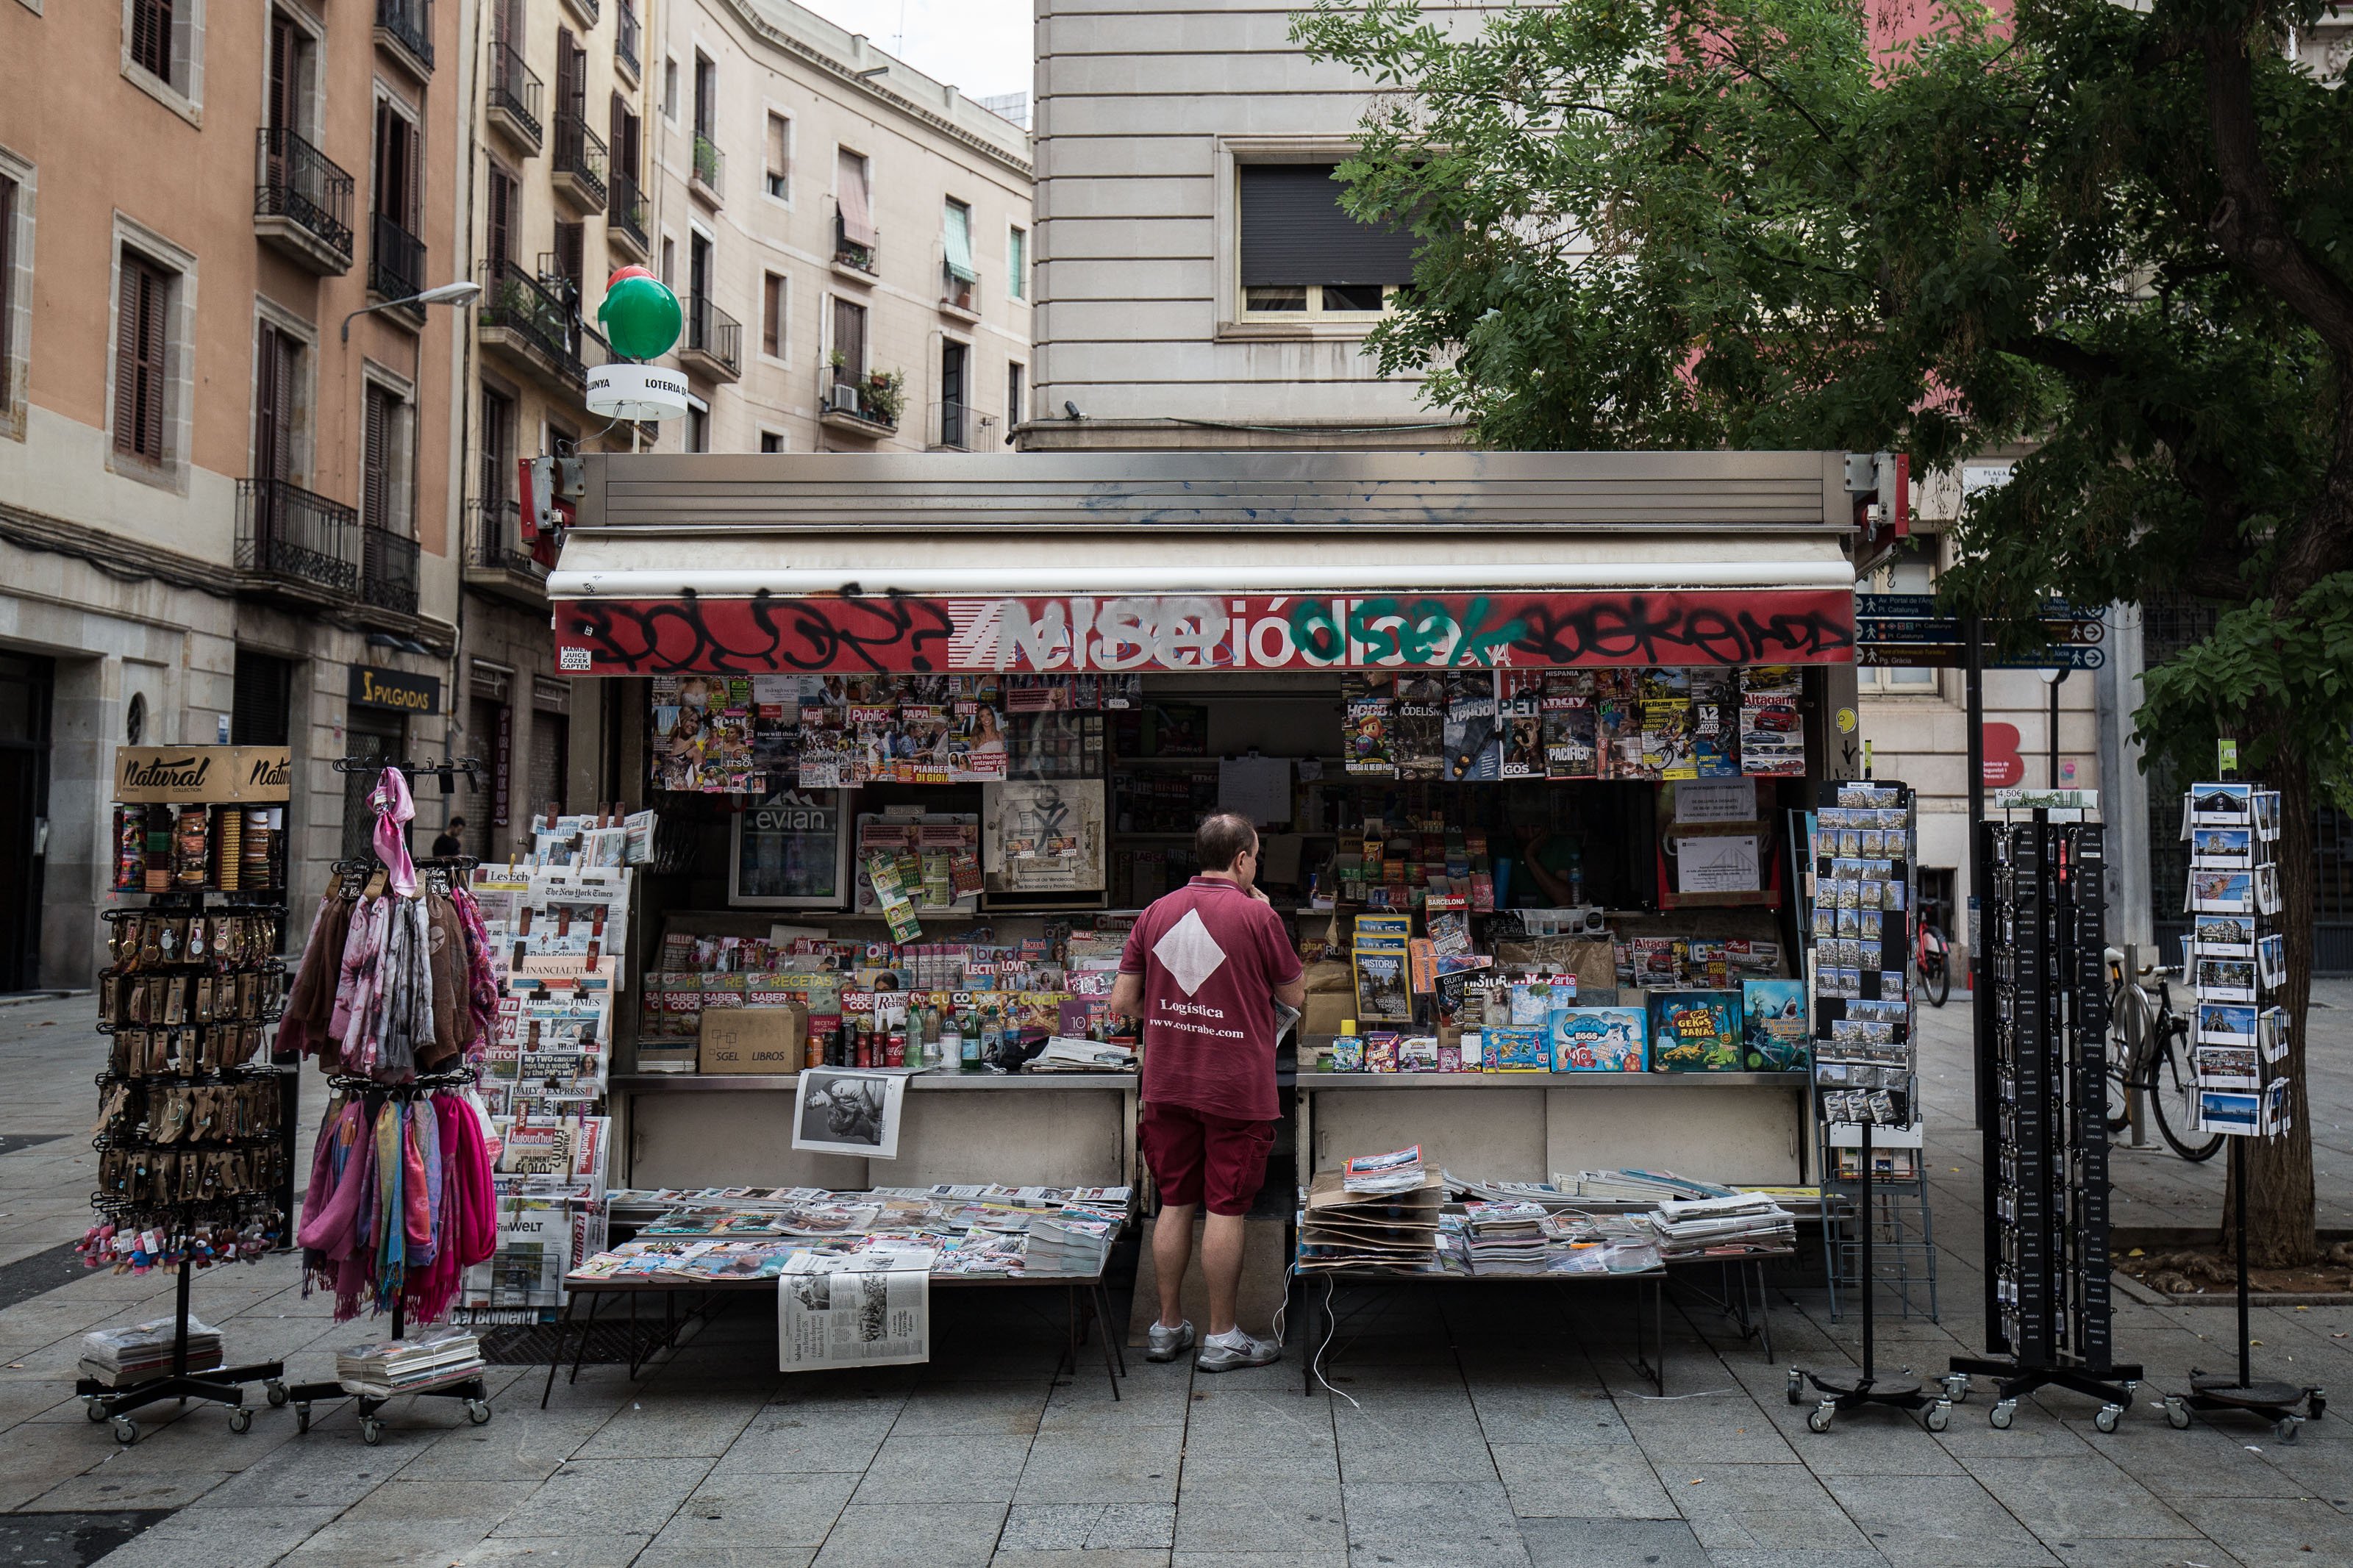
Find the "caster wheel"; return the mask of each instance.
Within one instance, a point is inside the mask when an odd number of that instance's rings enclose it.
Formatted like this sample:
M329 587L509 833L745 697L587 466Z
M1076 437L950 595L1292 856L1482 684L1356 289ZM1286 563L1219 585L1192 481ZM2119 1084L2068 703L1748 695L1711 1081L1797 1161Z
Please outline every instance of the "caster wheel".
M466 1409L470 1422L478 1426L486 1424L492 1418L492 1411L487 1402L477 1400L466 1401Z
M272 1408L282 1407L288 1404L290 1395L288 1388L282 1381L273 1379L267 1383L266 1391L269 1404Z
M1957 1404L1965 1402L1970 1388L1969 1374L1955 1373L1949 1374L1941 1381L1946 1397L1952 1403Z
M1788 1378L1787 1390L1788 1402L1793 1406L1804 1404L1802 1373L1797 1369L1790 1368Z
M2310 1418L2320 1419L2326 1410L2326 1401L2320 1391L2315 1390L2307 1397L2307 1407Z
M311 1405L308 1401L297 1403L294 1406L298 1426L298 1433L307 1433L310 1427L311 1419Z
M2113 1433L2116 1430L2122 1412L2122 1406L2111 1404L2103 1406L2094 1418L2094 1425L2098 1431L2104 1434Z
M2140 1385L2138 1380L2126 1380L2121 1384L2121 1387L2128 1394L2136 1393Z
M254 1413L250 1407L238 1406L231 1409L227 1418L227 1426L232 1434L241 1435L250 1431Z
M2177 1430L2185 1430L2190 1426L2191 1416L2188 1407L2179 1397L2168 1397L2165 1402L2166 1416L2169 1426Z
M103 1401L99 1396L84 1396L85 1413L88 1420L93 1423L102 1423L109 1418Z
M1927 1430L1933 1433L1946 1432L1950 1424L1952 1405L1950 1400L1939 1400L1929 1407L1925 1417L1925 1424Z
M371 1418L362 1421L362 1436L364 1444L372 1447L381 1444L383 1434L383 1424L379 1421Z
M1826 1403L1818 1406L1807 1415L1807 1424L1810 1429L1817 1434L1828 1432L1831 1428L1835 1406Z
M2005 1400L1997 1403L1989 1413L1989 1425L1997 1430L2009 1430L2012 1425L2015 1405L2014 1401Z
M140 1435L135 1423L126 1416L112 1417L112 1436L118 1444L126 1447L135 1444Z
M2292 1415L2284 1417L2275 1424L2273 1429L2274 1439L2283 1444L2293 1444L2297 1441L2300 1418Z

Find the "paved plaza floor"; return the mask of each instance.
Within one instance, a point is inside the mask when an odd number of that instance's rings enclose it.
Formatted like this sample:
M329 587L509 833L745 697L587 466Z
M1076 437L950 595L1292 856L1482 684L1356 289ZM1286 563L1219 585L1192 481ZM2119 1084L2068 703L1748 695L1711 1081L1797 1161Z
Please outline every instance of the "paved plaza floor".
M1123 1402L1113 1404L1100 1372L1057 1383L1060 1297L1008 1290L961 1295L937 1313L929 1366L786 1379L775 1371L773 1309L747 1302L633 1384L619 1366L588 1366L540 1410L541 1373L498 1368L495 1420L476 1428L453 1403L396 1402L381 1447L364 1447L349 1406L322 1405L307 1436L288 1410L262 1410L243 1437L211 1406L153 1419L136 1447L121 1450L70 1395L80 1334L168 1311L169 1279L81 1276L54 1256L86 1226L96 1044L83 998L0 1008L0 1564L253 1565L527 1564L539 1568L719 1564L1263 1568L1472 1564L1479 1568L1881 1568L2314 1564L2353 1561L2353 1432L2332 1415L2284 1446L2253 1422L2169 1430L2152 1394L2231 1359L2227 1310L2118 1301L2116 1343L2152 1380L2117 1433L2094 1431L2093 1402L2061 1393L2022 1405L2010 1431L1989 1428L1980 1391L1939 1436L1894 1413L1849 1415L1818 1436L1783 1397L1787 1365L1846 1366L1859 1349L1854 1320L1831 1324L1820 1289L1776 1290L1771 1363L1696 1299L1671 1300L1669 1397L1638 1375L1624 1293L1515 1285L1402 1289L1354 1318L1329 1392L1302 1396L1295 1345L1278 1367L1216 1377L1132 1358ZM1940 1372L1949 1355L1981 1350L1978 1163L1963 1003L1926 1015L1925 1056L1942 1321L1883 1322L1881 1360ZM294 1377L327 1376L333 1347L366 1337L302 1293L292 1259L199 1276L198 1314L227 1330L233 1359L285 1358ZM2352 1229L2353 984L2329 984L2311 1026L2323 1226ZM2257 1375L2353 1388L2353 1306L2258 1311ZM2210 1226L2219 1209L2221 1163L2190 1168L2158 1146L2116 1156L2118 1224Z

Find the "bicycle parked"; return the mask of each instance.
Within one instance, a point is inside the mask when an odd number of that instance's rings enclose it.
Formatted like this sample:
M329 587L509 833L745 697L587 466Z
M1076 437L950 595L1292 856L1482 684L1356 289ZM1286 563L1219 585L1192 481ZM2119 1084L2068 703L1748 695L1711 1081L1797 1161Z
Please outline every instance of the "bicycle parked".
M1948 999L1951 983L1949 942L1944 931L1923 912L1915 923L1915 965L1922 993L1933 1005L1942 1007Z
M2105 953L2111 986L2105 1121L2110 1132L2123 1131L2129 1124L2130 1095L2137 1090L2145 1094L2164 1141L2184 1159L2197 1163L2215 1155L2224 1142L2223 1135L2197 1132L2192 1110L2195 1091L2189 1048L2189 1020L2173 1008L2168 982L2179 971L2163 965L2144 966L2137 978L2126 975L2123 952L2110 946Z

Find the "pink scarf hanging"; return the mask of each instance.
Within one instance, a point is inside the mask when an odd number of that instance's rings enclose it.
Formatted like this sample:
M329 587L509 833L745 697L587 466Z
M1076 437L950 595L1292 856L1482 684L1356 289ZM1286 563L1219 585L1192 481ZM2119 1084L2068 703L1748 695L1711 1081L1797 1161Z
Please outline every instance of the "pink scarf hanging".
M406 826L417 814L406 778L397 768L386 767L370 796L370 805L378 816L372 840L377 857L388 869L390 889L401 899L413 899L417 895L417 874L408 847Z

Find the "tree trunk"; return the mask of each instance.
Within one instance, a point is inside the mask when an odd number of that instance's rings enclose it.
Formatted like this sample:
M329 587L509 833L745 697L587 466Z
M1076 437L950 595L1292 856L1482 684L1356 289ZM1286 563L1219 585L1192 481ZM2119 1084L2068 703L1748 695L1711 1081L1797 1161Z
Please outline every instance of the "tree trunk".
M2274 1000L2289 1013L2290 1031L2284 1068L2289 1083L2290 1130L2276 1138L2250 1140L2247 1154L2250 1263L2267 1268L2307 1265L2317 1258L2314 1173L2306 1074L2306 1028L2314 955L2315 835L2316 807L2306 760L2294 746L2289 721L2275 715L2257 721L2280 741L2260 783L2280 792L2281 825L2275 853L2282 901L2279 927L2285 938L2286 985ZM2222 1223L2226 1254L2235 1244L2227 1175Z

